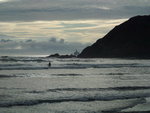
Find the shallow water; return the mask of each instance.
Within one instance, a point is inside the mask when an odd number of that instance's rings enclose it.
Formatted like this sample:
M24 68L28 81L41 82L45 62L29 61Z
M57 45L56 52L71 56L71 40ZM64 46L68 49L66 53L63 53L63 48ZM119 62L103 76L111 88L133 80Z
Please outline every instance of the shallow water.
M41 57L8 57L0 57L0 113L98 113L102 112L109 113L114 111L117 112L144 111L150 111L150 60L145 60L113 59L52 59ZM52 65L51 67L48 67L48 62L51 61Z

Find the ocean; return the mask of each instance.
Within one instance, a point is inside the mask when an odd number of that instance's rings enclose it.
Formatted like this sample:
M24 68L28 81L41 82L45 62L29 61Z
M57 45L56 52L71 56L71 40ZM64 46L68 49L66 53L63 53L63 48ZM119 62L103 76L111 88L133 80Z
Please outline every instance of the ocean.
M119 113L123 113L140 112L138 113L150 112L150 60L134 59L108 59L110 58L88 59L73 58L67 59L52 58L40 57L25 57L1 56L0 59L0 113ZM47 66L50 61L51 63L51 67Z

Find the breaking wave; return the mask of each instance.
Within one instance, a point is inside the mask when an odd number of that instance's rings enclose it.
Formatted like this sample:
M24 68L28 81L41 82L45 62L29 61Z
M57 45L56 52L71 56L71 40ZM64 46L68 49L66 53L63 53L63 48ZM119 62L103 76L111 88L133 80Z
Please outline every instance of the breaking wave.
M80 69L95 68L115 68L130 67L150 67L150 66L139 65L135 64L71 64L59 65L59 64L56 66L48 67L45 63L45 66L40 64L39 65L37 64L0 64L0 70L35 70L50 69Z
M141 90L146 90L150 89L150 86L128 86L124 87L115 87L101 88L62 88L50 89L43 91L31 91L26 93L43 93L50 92L65 91L72 91L70 92L75 91L80 91L84 92L89 91L110 91L114 90L119 91L126 91Z
M15 57L3 56L1 57L0 58L0 70L34 70L51 69L78 69L95 68L117 68L130 67L134 68L143 67L150 67L150 64L146 64L136 63L114 63L108 63L103 61L103 62L99 59L50 59L42 57ZM48 62L51 61L52 61L52 67L48 67Z
M5 62L47 62L45 58L44 60L43 57L15 57L5 56L1 56L0 59L0 61Z
M144 103L147 101L143 98L145 97L149 97L146 95L142 95L140 96L135 97L129 96L128 98L126 97L112 97L110 98L106 97L108 98L102 97L97 97L93 96L89 97L91 96L82 97L78 96L80 97L72 97L68 98L66 97L62 97L55 99L40 99L26 100L20 101L22 100L7 102L0 102L0 107L6 107L21 106L30 106L46 103L55 103L70 102L85 102L100 101L110 101L117 100L132 99L139 99L138 104L140 103Z

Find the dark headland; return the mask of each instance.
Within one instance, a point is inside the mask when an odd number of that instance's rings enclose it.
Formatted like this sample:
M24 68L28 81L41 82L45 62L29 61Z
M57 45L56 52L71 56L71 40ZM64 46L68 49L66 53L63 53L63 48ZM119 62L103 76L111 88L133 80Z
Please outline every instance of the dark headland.
M113 29L107 34L102 38L98 40L92 45L84 49L78 56L80 58L148 58L149 60L150 56L150 15L146 15L148 16L138 16L130 18L129 20L117 26Z

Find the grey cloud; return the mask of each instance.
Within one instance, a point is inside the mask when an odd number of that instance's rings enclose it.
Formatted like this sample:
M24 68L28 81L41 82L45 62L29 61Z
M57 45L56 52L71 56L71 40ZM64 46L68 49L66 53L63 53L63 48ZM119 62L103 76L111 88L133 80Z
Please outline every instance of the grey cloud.
M45 29L67 29L72 28L70 29L77 28L83 28L90 27L94 27L99 26L97 24L83 23L77 23L73 24L69 23L65 23L61 22L63 23L59 24L61 27L54 27L42 28Z
M33 40L31 39L24 41L28 43L33 42Z
M52 38L51 37L49 41L52 42L56 43L57 39L53 37Z
M88 27L92 27L97 26L97 24L93 24L85 23L80 23L76 24L78 23L74 24L63 23L59 24L64 27L62 28L75 28Z
M65 42L64 39L60 39L60 43L64 43Z
M69 54L73 53L76 49L80 51L87 46L91 44L85 44L69 42L65 42L64 39L61 39L59 40L55 38L52 38L48 41L39 41L41 42L34 40L27 40L21 41L9 40L1 39L0 44L0 52L2 55L21 54L21 55L26 54L32 54L34 55L39 54L39 55L45 54L49 55L48 54L56 53L57 52L61 54Z
M54 37L51 37L49 40L50 43L60 43L62 44L66 41L63 39L58 39Z
M4 43L13 41L9 39L1 39L0 42L4 42Z
M104 19L117 18L121 18L128 17L136 15L149 14L150 9L149 7L150 1L148 0L121 0L17 0L19 1L15 1L3 3L0 4L0 21L26 21L45 20L67 20L86 19ZM103 8L108 6L108 9ZM126 8L129 7L131 8Z
M0 35L0 39L5 39L16 38L14 37L1 34Z

